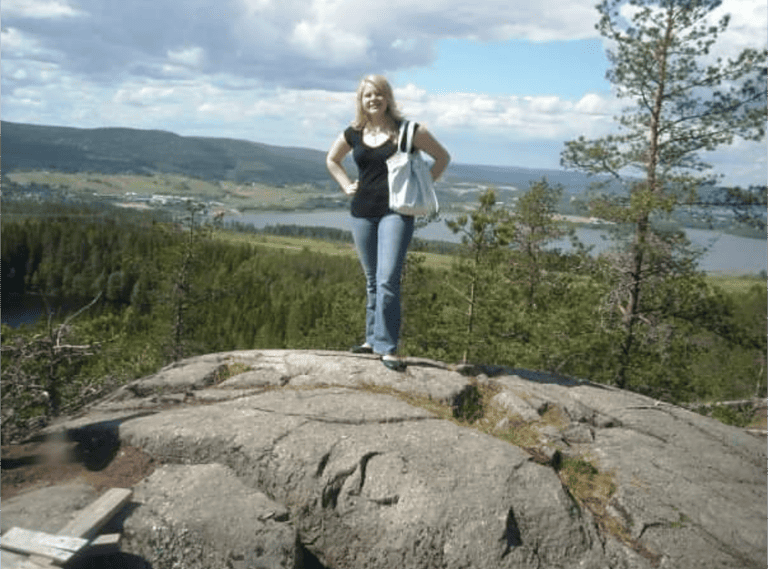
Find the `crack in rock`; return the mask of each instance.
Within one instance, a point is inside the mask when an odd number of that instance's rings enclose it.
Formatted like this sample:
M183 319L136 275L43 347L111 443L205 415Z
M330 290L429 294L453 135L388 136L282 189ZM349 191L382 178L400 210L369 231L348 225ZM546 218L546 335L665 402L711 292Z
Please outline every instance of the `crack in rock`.
M510 508L507 515L504 534L499 540L506 543L506 548L501 557L503 559L511 552L513 548L518 547L523 545L522 538L513 508Z
M331 456L334 450L337 446L343 439L339 439L332 444L330 448L327 452L323 454L318 464L314 477L317 478L321 477L323 474Z
M370 451L361 456L354 467L348 468L339 472L326 483L322 491L321 503L323 508L336 508L340 494L349 481L353 487L348 490L348 496L361 496L366 480L368 464L372 458L384 454L379 451ZM326 469L336 444L321 457L315 474L315 478L321 477ZM383 506L392 506L399 502L399 494L378 498L368 498L368 501Z
M314 477L317 478L321 477L326 467L331 454L330 450L322 456L316 470Z
M338 497L344 484L349 477L357 470L357 466L344 470L338 473L325 487L322 492L321 504L324 509L330 507L334 509L337 507Z
M359 461L360 479L358 486L355 490L350 492L351 495L360 495L365 482L366 472L368 461L375 456L383 454L377 451L376 451L375 451L364 454Z
M398 504L400 498L397 494L392 496L388 496L384 498L376 499L369 499L369 501L378 505L383 506L392 506Z
M301 417L311 421L329 424L335 424L357 426L383 424L396 424L410 422L417 422L431 420L440 420L433 416L392 417L381 418L377 419L348 419L336 418L323 415L315 415L303 413L293 413L256 407L252 407L253 410L268 413L277 414L288 417Z
M671 526L671 522L662 521L654 522L644 523L636 539L638 542L642 538L646 530L659 527L668 528Z

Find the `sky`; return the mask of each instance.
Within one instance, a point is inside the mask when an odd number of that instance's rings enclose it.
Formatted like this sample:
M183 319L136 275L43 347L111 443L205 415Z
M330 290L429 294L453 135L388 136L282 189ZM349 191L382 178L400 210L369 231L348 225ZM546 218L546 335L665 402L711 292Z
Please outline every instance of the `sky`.
M2 76L0 112L4 121L87 128L114 126L171 131L181 135L244 139L276 145L312 148L325 151L354 117L354 92L361 78L370 73L384 74L393 85L398 105L407 117L425 124L458 163L558 169L564 142L581 136L598 137L617 131L614 118L629 102L617 99L605 75L609 66L604 39L594 30L598 17L595 0L539 0L527 4L503 0L250 0L5 0L0 4ZM731 24L712 55L733 56L745 47L763 48L768 42L768 6L764 0L724 0L714 15L731 13ZM766 183L766 142L738 142L704 156L731 185Z

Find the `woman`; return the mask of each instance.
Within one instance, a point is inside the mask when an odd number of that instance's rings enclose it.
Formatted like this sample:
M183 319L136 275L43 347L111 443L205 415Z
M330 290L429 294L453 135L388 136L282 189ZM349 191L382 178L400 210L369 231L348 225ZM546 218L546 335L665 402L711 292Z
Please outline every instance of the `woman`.
M404 120L396 106L391 86L383 76L371 75L362 80L357 91L355 120L334 142L327 156L327 168L347 196L351 196L352 232L358 255L365 275L367 296L365 342L351 349L356 353L376 353L381 355L383 364L388 368L397 371L405 371L405 362L396 356L400 324L400 280L407 249L414 231L414 217L396 213L389 208L388 174L386 160L395 153L400 124ZM450 159L449 155L424 126L419 124L414 134L412 146L425 152L435 160L430 170L434 181L445 171ZM359 180L352 181L341 163L350 150L358 168Z

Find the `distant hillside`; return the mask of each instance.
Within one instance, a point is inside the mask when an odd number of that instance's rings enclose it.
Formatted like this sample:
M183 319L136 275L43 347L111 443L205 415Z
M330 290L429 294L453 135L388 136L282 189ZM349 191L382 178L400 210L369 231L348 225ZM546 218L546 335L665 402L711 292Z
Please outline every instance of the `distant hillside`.
M445 176L446 181L456 183L481 181L486 184L492 184L500 187L511 186L523 190L528 190L530 183L546 178L550 185L562 184L567 195L577 195L583 193L594 180L581 172L549 169L535 169L519 167L487 166L481 165L451 164ZM619 191L618 183L612 182L609 186L610 190Z
M307 183L325 185L331 180L325 166L325 153L317 150L275 146L254 142L221 138L187 137L164 131L123 128L82 129L78 128L32 125L2 121L2 167L5 172L19 169L56 170L67 172L98 172L108 174L131 173L176 173L208 180L232 180L243 183L258 182L274 185ZM549 182L563 184L569 194L580 194L590 181L584 174L566 171L459 164L453 163L444 178L449 183L483 183L527 189L530 182L546 176Z
M67 172L136 173L177 173L209 180L235 180L239 182L260 182L272 184L325 183L328 179L324 153L314 150L273 146L252 142L219 138L183 137L169 132L123 128L86 129L30 125L2 121L2 166L5 171L17 169L54 169Z

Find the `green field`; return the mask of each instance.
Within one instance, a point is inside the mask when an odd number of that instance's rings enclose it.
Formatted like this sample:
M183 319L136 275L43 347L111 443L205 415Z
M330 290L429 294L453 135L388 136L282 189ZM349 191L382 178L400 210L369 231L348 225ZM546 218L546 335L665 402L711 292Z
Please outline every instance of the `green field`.
M721 275L713 274L706 277L709 283L722 289L729 294L734 294L745 293L757 284L766 287L766 279L760 276L742 275Z
M300 251L304 250L321 255L357 257L353 243L336 242L319 239L279 236L264 234L254 234L225 231L217 231L216 238L229 243L240 244L244 243L277 249ZM446 269L450 267L453 257L449 255L424 252L419 252L418 255L424 256L426 266L438 269Z
M356 252L352 244L319 239L244 233L225 231L217 231L217 238L230 243L246 243L276 249L293 250L297 251L304 250L322 255L330 255L355 256ZM737 294L747 292L756 284L766 286L766 279L756 275L724 275L714 274L706 276L706 280L712 285L720 288L727 293L733 293ZM450 267L454 257L448 254L441 254L426 252L419 252L415 254L425 257L425 265L430 268L439 269L446 269Z
M123 197L128 198L130 194L145 197L160 195L183 197L193 197L205 200L221 202L225 206L241 210L254 209L291 209L300 207L310 199L336 197L310 185L302 185L279 187L256 183L240 184L230 181L209 181L176 174L128 175L124 174L116 175L93 173L68 173L44 171L30 171L26 172L12 172L5 175L6 179L23 187L34 185L62 189L91 196L95 195L116 199Z

